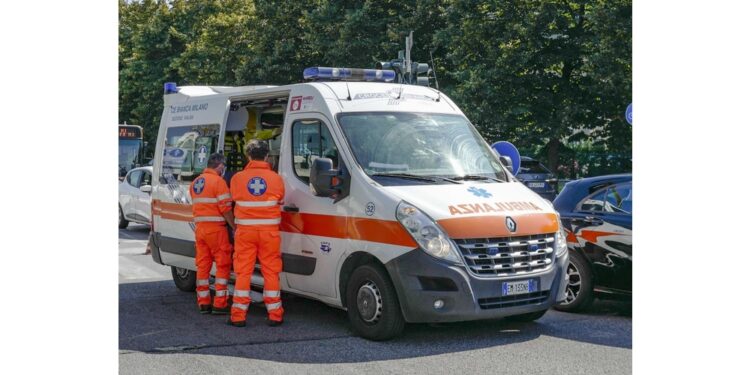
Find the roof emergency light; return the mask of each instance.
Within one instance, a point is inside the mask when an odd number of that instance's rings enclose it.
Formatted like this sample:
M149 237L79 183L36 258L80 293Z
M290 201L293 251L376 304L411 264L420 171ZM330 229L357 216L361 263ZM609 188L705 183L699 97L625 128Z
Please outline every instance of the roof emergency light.
M178 91L177 84L174 82L166 82L164 85L164 93L167 94L177 93Z
M396 77L396 72L389 70L368 69L350 68L322 67L309 67L304 70L303 75L304 79L311 80L330 80L353 81L369 81L392 82Z

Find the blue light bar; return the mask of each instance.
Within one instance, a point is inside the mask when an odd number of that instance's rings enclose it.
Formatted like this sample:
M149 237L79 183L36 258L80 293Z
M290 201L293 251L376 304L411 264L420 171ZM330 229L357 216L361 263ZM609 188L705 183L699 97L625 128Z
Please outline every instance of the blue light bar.
M164 93L167 94L177 93L178 91L177 84L174 82L166 82L164 85Z
M393 81L396 77L395 71L389 70L364 69L352 68L315 67L309 67L304 70L303 75L304 79L311 80L330 80L353 81L370 81L389 82Z

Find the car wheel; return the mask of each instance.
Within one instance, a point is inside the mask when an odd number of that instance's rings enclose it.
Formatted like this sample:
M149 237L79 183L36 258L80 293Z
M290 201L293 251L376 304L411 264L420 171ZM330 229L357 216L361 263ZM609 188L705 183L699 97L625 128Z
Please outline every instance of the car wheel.
M547 309L539 311L530 313L529 313L511 316L507 317L508 320L516 322L531 322L536 320L542 317L547 311Z
M396 292L386 272L376 265L367 264L359 267L352 274L346 288L347 304L347 313L355 333L364 338L377 341L390 339L400 334L403 330L405 324Z
M171 269L173 280L178 289L185 292L195 292L196 284L196 272L186 269L172 266Z
M593 300L593 286L590 266L583 256L575 251L570 251L569 265L567 269L568 281L566 292L565 300L554 307L558 310L568 312L573 312L585 310L590 305Z
M127 227L129 222L125 219L121 206L118 205L119 213L119 223L118 225L120 229L123 229Z

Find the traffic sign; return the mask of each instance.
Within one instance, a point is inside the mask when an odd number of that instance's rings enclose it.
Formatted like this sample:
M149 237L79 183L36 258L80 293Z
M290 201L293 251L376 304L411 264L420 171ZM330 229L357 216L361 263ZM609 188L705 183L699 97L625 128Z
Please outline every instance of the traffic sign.
M512 172L515 176L520 169L520 154L516 147L512 143L505 141L500 141L492 144L492 148L501 156L507 156L511 159L512 165Z
M626 110L625 113L625 117L627 121L631 126L632 124L632 103L628 105Z

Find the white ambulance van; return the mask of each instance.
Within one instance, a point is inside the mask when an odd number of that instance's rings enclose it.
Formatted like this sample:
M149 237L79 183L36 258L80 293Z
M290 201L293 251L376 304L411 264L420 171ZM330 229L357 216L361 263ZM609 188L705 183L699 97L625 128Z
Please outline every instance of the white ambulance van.
M445 94L428 87L383 82L393 79L393 71L338 68L307 68L304 76L312 82L281 86L214 87L165 85L164 106L155 155L152 201L153 224L150 244L155 262L172 267L175 284L180 290L195 291L195 249L189 185L204 169L209 155L222 150L228 160L226 179L244 167L243 145L254 137L269 139L272 167L284 178L286 193L281 222L283 271L280 275L282 290L347 310L353 331L366 338L378 340L398 336L406 322L448 322L507 317L527 321L538 319L546 310L566 296L568 254L563 229L552 205L517 181L456 105ZM263 288L259 269L251 280L255 289Z

